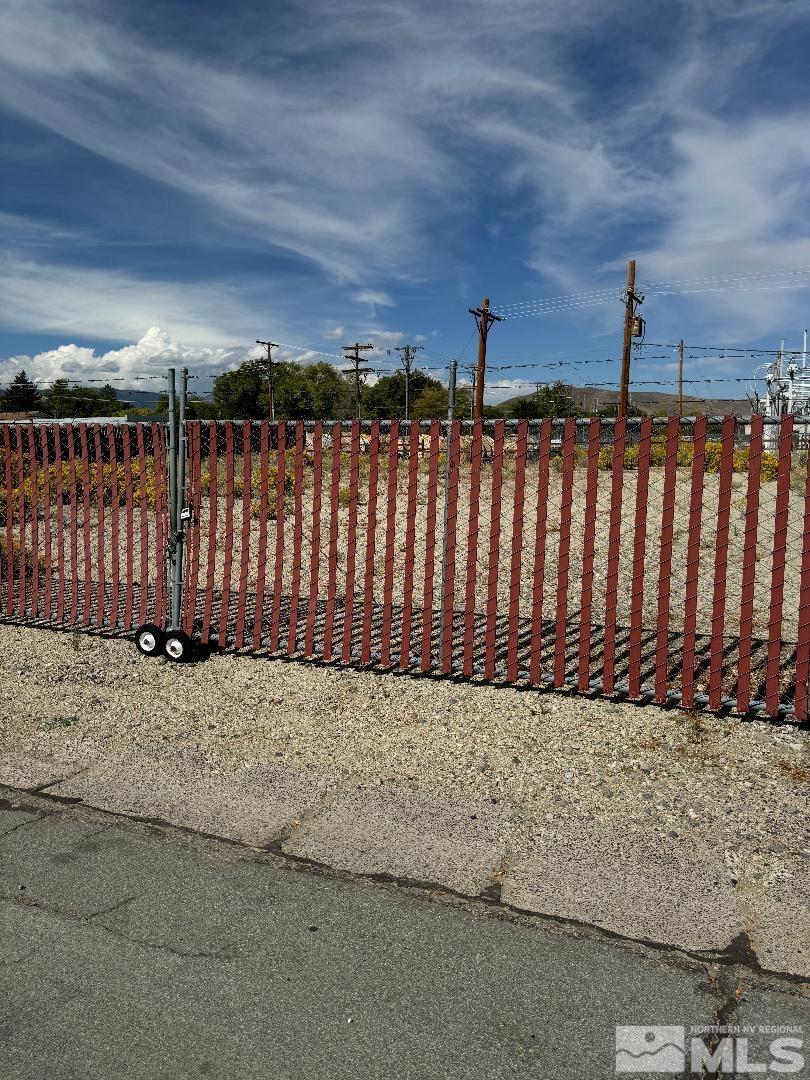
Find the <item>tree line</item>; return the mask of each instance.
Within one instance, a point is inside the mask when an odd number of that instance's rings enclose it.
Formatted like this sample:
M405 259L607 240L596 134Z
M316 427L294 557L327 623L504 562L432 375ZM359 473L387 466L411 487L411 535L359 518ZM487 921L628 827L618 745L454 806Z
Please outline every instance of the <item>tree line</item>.
M41 391L22 370L0 397L0 410L10 412L34 412L58 419L71 417L167 415L168 395L160 395L154 408L138 407L120 398L110 383L97 389L71 385L67 379L58 379ZM278 419L350 419L354 414L353 387L337 368L324 362L307 365L281 361L273 365L275 414ZM269 405L267 373L260 361L246 360L236 369L215 377L210 398L190 394L187 413L191 419L262 419L268 416ZM583 415L567 386L560 381L539 387L535 393L484 408L486 418L528 419ZM405 415L405 373L401 369L362 388L361 406L363 418L400 419ZM419 370L410 372L410 418L420 421L447 418L448 389L438 380ZM463 419L470 416L471 394L466 388L457 391L456 416ZM605 416L615 412L615 406L600 410Z

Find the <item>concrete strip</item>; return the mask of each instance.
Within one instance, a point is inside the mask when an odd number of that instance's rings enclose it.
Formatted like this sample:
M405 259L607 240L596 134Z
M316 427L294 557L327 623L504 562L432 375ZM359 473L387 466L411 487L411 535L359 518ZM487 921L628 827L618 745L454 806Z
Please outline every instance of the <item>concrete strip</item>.
M780 873L764 881L757 891L750 890L744 898L749 915L750 935L752 946L762 967L803 977L810 977L810 860L805 856L794 855L789 874Z
M439 799L413 789L386 784L378 786L357 785L353 790L340 793L325 808L303 824L281 846L285 852L357 874L381 874L439 884L471 897L494 885L505 854L511 812L503 805Z
M15 788L32 791L65 779L80 771L84 766L73 761L61 761L56 758L17 751L11 751L0 755L0 784Z
M260 765L224 773L213 771L210 761L199 755L174 751L161 754L133 749L50 789L48 793L60 797L79 798L97 808L140 817L158 819L206 833L261 847L285 833L314 808L340 779L340 775L284 766Z
M614 821L566 820L560 828L538 831L516 843L509 871L503 885L502 900L518 908L588 923L625 936L696 950L724 950L743 928L745 915L737 893L725 874L721 852L692 840L663 846L654 834L646 836L636 823L634 831Z

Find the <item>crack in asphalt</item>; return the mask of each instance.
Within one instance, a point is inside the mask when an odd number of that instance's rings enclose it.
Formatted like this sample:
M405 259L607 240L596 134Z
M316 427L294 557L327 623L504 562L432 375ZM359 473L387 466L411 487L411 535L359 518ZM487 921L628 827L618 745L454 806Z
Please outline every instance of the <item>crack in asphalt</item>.
M779 982L783 991L792 992L807 985L807 980L800 975L763 967L757 956L744 929L721 950L693 950L641 937L633 937L576 919L521 908L502 899L500 891L488 886L478 894L466 894L441 883L419 880L385 872L353 873L337 869L319 860L289 852L282 847L287 838L305 823L303 818L294 819L267 844L260 847L222 835L203 832L156 817L146 817L96 808L82 800L45 792L37 797L55 802L66 808L79 803L96 814L156 827L166 832L213 841L260 855L270 854L291 868L329 874L349 880L364 881L391 886L418 894L423 898L435 902L440 899L484 906L494 917L506 919L527 919L536 924L555 925L567 930L627 946L637 946L663 957L673 964L682 965L689 960L706 968L712 965L732 971L742 968L756 978ZM139 941L147 947L172 949L147 941ZM102 911L88 916L66 915L78 919L93 918ZM322 800L328 803L334 795L329 791ZM213 958L228 959L218 954L202 954ZM105 825L90 835L105 831ZM0 897L18 902L18 897Z

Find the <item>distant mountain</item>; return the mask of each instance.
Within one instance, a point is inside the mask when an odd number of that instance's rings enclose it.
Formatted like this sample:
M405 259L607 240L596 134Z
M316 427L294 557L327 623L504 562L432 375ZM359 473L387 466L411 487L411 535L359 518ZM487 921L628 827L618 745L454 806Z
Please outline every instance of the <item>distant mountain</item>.
M751 403L746 399L715 398L707 399L684 395L684 415L708 414L712 415L751 414ZM578 387L566 384L566 389L582 412L595 413L600 409L617 403L620 395L617 390ZM666 415L676 415L678 407L678 395L649 391L632 391L630 396L632 405L652 414L666 411ZM516 396L500 402L498 407L506 417L511 414L512 406L517 402L531 399L532 394Z

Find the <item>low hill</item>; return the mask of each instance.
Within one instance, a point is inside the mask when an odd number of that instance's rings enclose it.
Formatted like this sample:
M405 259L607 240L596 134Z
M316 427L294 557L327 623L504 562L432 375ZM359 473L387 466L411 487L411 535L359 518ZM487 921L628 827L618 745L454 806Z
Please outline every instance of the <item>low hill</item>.
M684 394L684 415L708 415L751 414L751 404L747 399L717 398L706 399ZM566 384L565 388L579 409L589 414L617 404L619 396L618 390L578 387ZM651 414L675 415L678 410L678 395L650 391L633 391L630 398L632 406ZM496 407L499 415L510 416L515 403L531 399L532 395L519 395L500 402Z

